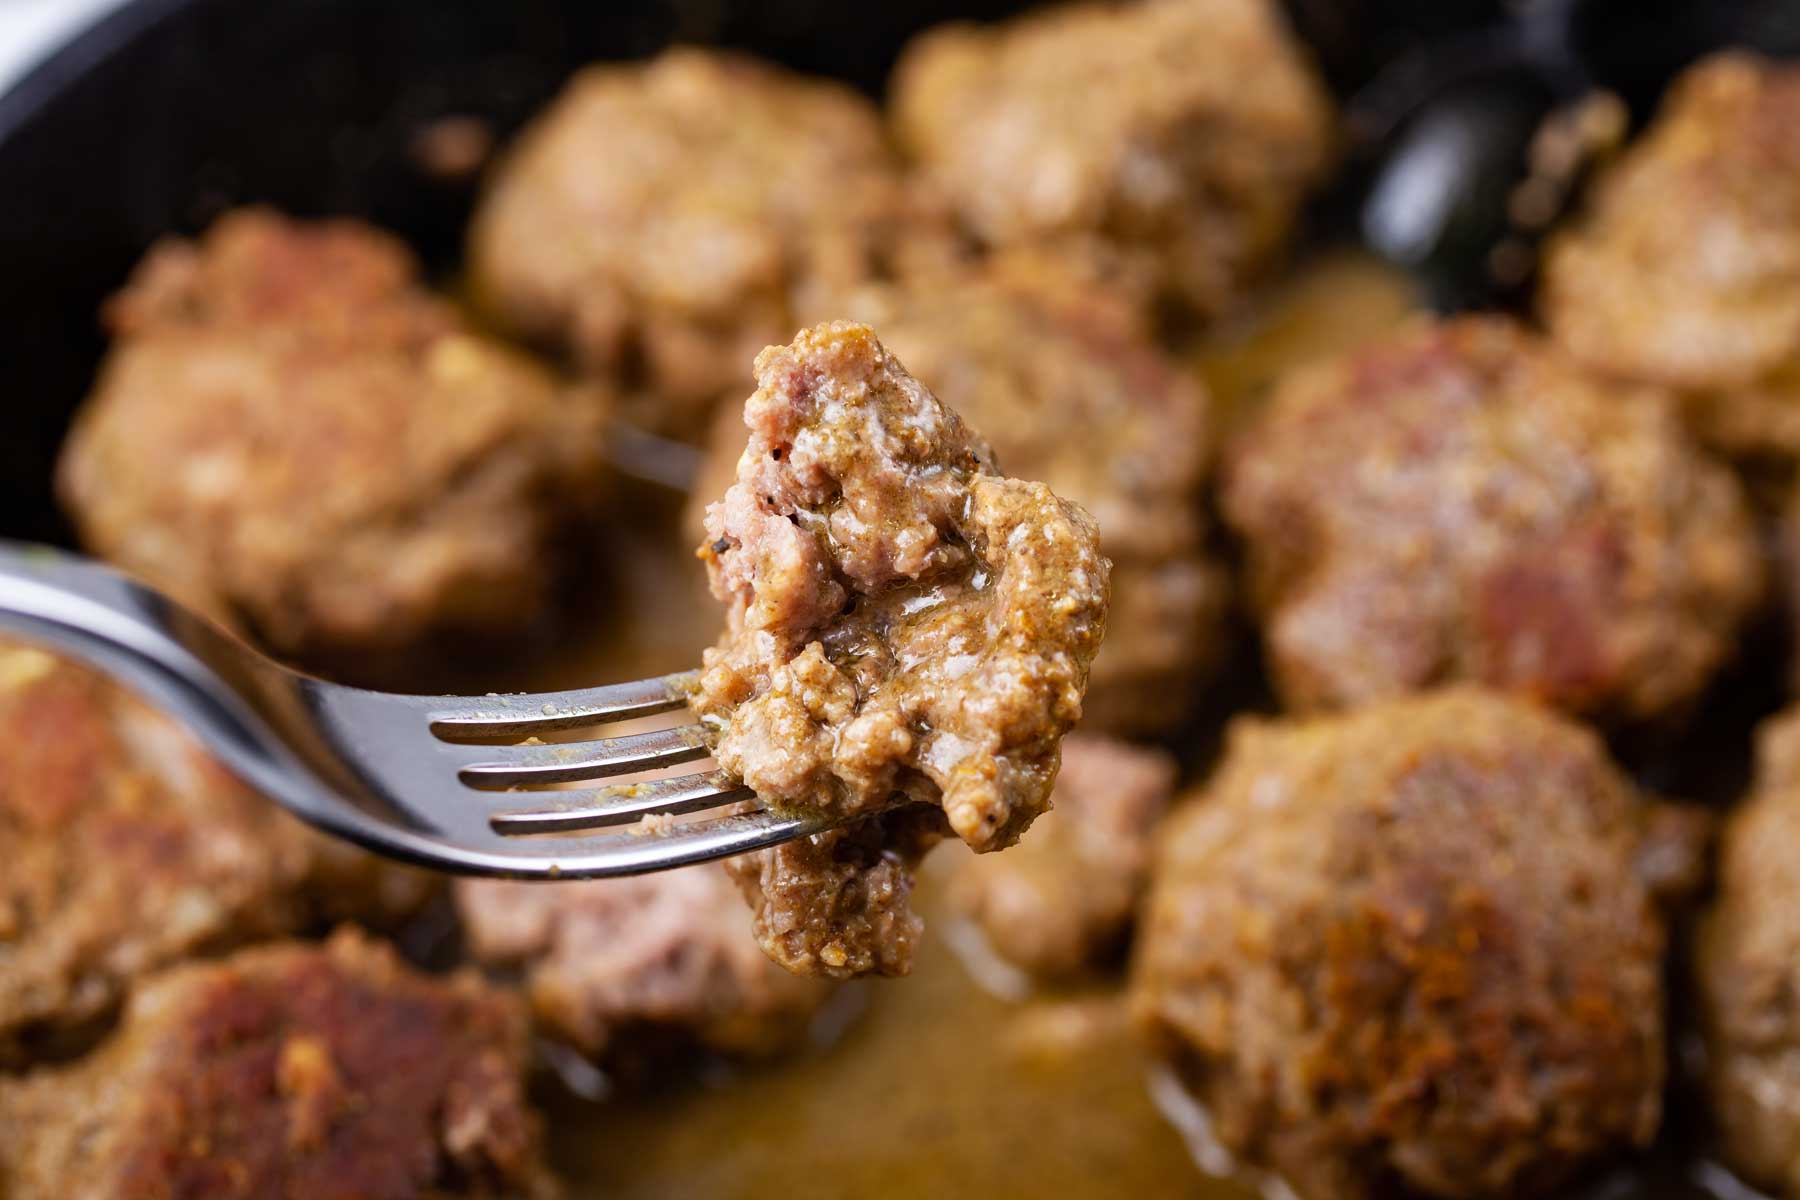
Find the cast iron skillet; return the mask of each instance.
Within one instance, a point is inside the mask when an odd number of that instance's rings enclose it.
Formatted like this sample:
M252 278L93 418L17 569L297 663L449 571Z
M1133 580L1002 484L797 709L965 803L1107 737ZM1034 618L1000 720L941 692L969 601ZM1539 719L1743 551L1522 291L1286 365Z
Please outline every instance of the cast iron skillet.
M0 99L0 538L68 541L48 486L57 444L104 351L96 313L149 244L161 234L196 232L228 206L261 201L299 215L360 215L403 236L436 272L453 272L474 189L428 176L409 151L418 132L439 116L478 116L503 137L549 98L569 71L590 60L644 56L677 39L740 46L805 71L838 76L875 94L907 36L947 17L996 17L1027 6L1019 0L890 0L862 5L806 0L136 0L80 36ZM1320 238L1377 230L1375 246L1418 273L1426 295L1441 309L1516 299L1483 273L1488 248L1505 235L1504 195L1521 171L1521 151L1543 113L1598 84L1616 88L1641 117L1679 66L1715 46L1743 43L1778 53L1800 51L1800 0L1287 0L1290 11L1346 106L1351 137L1344 176L1308 223ZM1423 155L1441 154L1448 139L1458 163L1431 202L1398 214L1380 209L1381 182Z

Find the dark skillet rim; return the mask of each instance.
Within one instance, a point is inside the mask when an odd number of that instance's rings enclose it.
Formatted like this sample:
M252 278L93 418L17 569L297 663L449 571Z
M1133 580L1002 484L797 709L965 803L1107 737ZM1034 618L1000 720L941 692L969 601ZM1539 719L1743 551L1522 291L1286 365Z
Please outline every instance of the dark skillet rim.
M0 151L20 133L34 125L49 107L70 89L158 25L194 5L197 0L126 0L69 38L0 93Z

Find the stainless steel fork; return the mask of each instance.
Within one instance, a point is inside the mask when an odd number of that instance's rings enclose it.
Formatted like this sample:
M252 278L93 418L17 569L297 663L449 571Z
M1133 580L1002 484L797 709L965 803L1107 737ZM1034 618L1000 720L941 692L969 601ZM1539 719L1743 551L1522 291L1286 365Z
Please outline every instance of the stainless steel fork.
M755 797L718 770L582 790L523 791L518 788L639 773L707 758L710 751L697 723L597 740L543 744L535 735L668 713L684 708L694 672L567 692L468 697L391 694L331 684L284 668L169 598L95 562L44 547L0 542L0 628L93 664L178 720L245 782L313 825L388 856L453 873L529 878L586 878L647 873L734 855L823 831L840 822L827 817L758 807L731 815L663 822L655 816L703 813Z

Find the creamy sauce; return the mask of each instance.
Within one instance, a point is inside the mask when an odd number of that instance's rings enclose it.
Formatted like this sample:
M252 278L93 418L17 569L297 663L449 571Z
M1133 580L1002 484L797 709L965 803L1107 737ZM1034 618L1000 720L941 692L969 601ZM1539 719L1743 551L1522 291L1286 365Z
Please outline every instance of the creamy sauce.
M1223 1169L1215 1153L1160 1112L1154 1090L1178 1123L1190 1124L1117 1017L1117 978L1071 1005L1028 995L1024 978L990 957L939 910L932 881L963 848L951 844L935 852L918 897L929 926L913 977L854 985L850 1026L801 1054L772 1064L670 1079L653 1093L593 1103L559 1089L548 1101L553 1159L576 1196L623 1200L850 1197L868 1200L1052 1197L1084 1200L1123 1196L1250 1200L1259 1194L1247 1183L1203 1174L1195 1158ZM616 567L595 592L607 611L583 645L524 675L518 686L566 687L673 671L694 665L717 628L717 612L679 526L676 504L633 497L630 524L608 532ZM1243 319L1197 346L1194 361L1222 402L1237 412L1256 401L1279 368L1347 348L1401 320L1412 306L1404 282L1361 257L1333 253L1277 286ZM1597 1196L1702 1197L1687 1162L1673 1161L1605 1182ZM1038 1032L1028 1053L1020 1045L1022 1021ZM1089 1011L1113 1012L1113 1019L1088 1020Z

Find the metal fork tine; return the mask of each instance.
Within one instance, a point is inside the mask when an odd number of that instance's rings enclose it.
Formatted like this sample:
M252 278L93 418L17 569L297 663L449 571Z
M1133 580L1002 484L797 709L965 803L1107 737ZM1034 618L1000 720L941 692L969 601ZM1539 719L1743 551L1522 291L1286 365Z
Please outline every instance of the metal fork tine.
M495 759L463 766L458 773L463 782L474 787L491 789L599 778L668 766L708 757L711 752L701 727L693 723L668 729L592 741L493 748Z
M844 822L843 818L814 814L796 815L761 809L751 812L692 821L657 830L639 828L577 837L536 839L506 839L508 849L496 861L496 873L572 879L622 876L693 865L772 846L828 830Z
M724 771L711 771L652 782L621 785L582 791L546 793L543 799L555 801L535 808L493 812L490 823L496 832L513 835L568 831L632 823L649 814L683 814L717 808L726 804L752 798L755 794Z
M685 706L699 672L691 671L604 687L549 693L432 698L430 720L432 732L448 740L530 735L584 725L625 720L677 710Z

